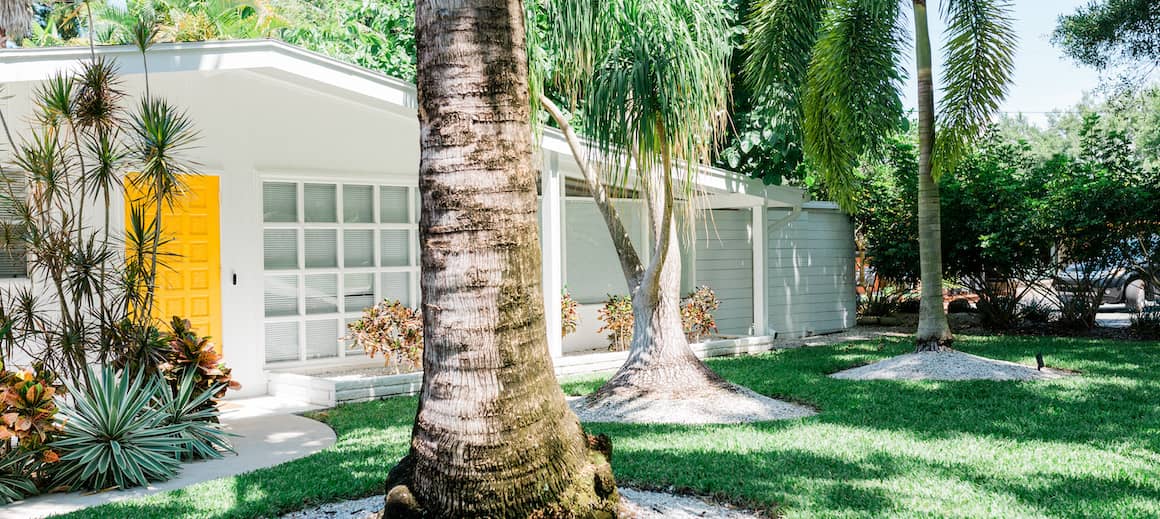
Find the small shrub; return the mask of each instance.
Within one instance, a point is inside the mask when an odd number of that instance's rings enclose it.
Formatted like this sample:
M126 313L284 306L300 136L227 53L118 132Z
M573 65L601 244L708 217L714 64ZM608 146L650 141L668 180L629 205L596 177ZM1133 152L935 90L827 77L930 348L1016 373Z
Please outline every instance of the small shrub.
M608 338L610 342L609 351L622 351L628 349L631 342L634 321L631 298L623 295L610 295L602 308L598 310L598 317L604 324L598 329L598 333L609 332Z
M565 287L562 292L561 303L561 312L562 338L576 331L579 323L578 304L571 296Z
M858 296L857 314L862 317L878 317L890 315L898 311L900 303L906 292L892 284L884 282L879 278L878 282L866 288L865 293Z
M196 386L198 379L197 373L189 369L181 377L176 388L162 388L151 405L166 415L163 425L182 426L177 438L187 447L178 458L182 460L215 459L221 458L223 450L236 454L227 438L233 434L224 431L218 423L218 407L209 405L221 387L215 386L200 391Z
M49 373L27 370L16 372L5 371L0 371L0 401L3 411L0 415L0 442L0 451L17 450L36 453L46 450L46 446L53 436L60 432L60 426L54 421L58 410L54 397L58 389L55 385L55 376ZM56 455L49 453L49 458Z
M948 307L948 313L969 313L974 311L970 303L970 302L964 299L956 299L949 302Z
M59 461L59 456L49 445L62 431L56 420L57 408L54 396L60 392L60 387L56 385L56 375L40 366L35 370L9 371L0 366L0 504L6 503L37 494L39 483L45 481L49 466Z
M170 330L166 338L170 348L166 363L161 368L173 389L177 389L180 381L188 373L192 374L194 381L194 389L200 391L216 388L215 398L223 397L227 389L240 389L241 385L232 379L231 369L226 366L215 346L208 336L199 336L192 328L189 320L174 316L170 324Z
M1160 339L1160 307L1151 307L1133 315L1130 322L1129 328L1133 336L1142 339L1150 339L1148 340Z
M385 300L363 310L362 318L347 325L349 334L343 339L350 341L352 348L363 348L372 358L377 354L383 354L386 364L416 369L421 366L423 346L423 323L421 313L418 309L409 308L398 301Z
M1059 325L1066 329L1081 330L1089 330L1095 327L1100 300L1089 297L1060 297L1061 301L1058 320Z
M709 286L700 286L682 301L681 310L682 323L686 336L690 342L695 342L718 331L713 313L720 307L720 301Z
M140 372L135 376L104 366L99 375L89 370L90 386L82 390L69 386L73 401L61 403L60 413L67 425L53 447L61 451L61 468L57 475L59 482L72 489L102 490L114 487L124 489L170 479L177 474L180 464L179 459L187 449L186 442L179 437L185 425L166 425L169 415L150 406L167 387L157 378L146 377Z

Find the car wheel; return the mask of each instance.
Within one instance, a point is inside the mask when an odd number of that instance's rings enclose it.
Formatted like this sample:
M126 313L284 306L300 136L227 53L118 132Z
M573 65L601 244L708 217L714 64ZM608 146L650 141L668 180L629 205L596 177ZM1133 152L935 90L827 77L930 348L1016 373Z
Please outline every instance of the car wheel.
M1138 279L1130 282L1125 288L1124 297L1125 295L1125 305L1128 311L1137 313L1143 311L1147 304L1145 284L1143 280Z

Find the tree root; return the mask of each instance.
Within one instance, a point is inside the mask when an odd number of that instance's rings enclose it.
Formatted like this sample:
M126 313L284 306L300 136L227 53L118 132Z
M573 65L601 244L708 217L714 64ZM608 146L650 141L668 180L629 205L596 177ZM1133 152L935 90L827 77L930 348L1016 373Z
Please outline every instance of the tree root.
M604 435L586 435L585 462L573 477L571 484L544 506L527 512L509 511L508 517L525 517L529 519L616 519L619 506L619 496L610 463L612 451L611 439ZM429 517L428 511L411 489L416 464L411 454L405 457L389 472L386 484L385 506L379 519L423 519Z
M951 352L955 351L953 347L954 338L930 337L916 340L916 344L915 353L936 352Z

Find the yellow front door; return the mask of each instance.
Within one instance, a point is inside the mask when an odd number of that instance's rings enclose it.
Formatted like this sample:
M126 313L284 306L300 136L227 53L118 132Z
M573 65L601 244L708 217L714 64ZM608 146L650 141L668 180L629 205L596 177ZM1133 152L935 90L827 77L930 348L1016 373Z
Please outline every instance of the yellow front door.
M176 315L190 320L193 330L203 336L211 336L219 351L222 347L221 336L221 280L220 263L219 180L217 176L190 175L184 179L188 189L178 202L171 208L167 206L163 208L162 218L163 236L170 240L161 257L165 267L159 267L155 299L154 316L166 323ZM126 195L127 219L131 201L140 196L134 189L128 189Z

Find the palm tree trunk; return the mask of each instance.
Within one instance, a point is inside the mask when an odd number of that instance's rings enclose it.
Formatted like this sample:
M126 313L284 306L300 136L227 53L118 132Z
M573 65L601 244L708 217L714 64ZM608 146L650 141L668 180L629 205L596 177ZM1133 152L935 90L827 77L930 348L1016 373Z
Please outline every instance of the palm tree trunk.
M417 2L416 23L421 160L420 164L422 299L424 326L423 381L410 452L388 476L385 517L615 517L618 496L608 460L608 442L586 436L566 402L553 372L544 321L536 224L536 201L523 11L521 0L422 0Z
M572 126L561 110L548 98L541 94L540 99L541 104L558 124L572 152L575 161L583 176L595 203L605 222L609 232L630 292L635 292L640 283L644 268L638 254L608 193L598 174L586 160L583 148Z
M655 239L652 258L632 296L633 318L633 334L626 363L587 401L594 403L607 397L630 398L646 393L663 396L679 391L709 386L726 387L727 383L695 356L684 333L680 310L681 264L677 234L678 229L674 222L674 200L671 159L665 146L662 158L663 168L641 173L651 176L645 184L650 221Z
M930 38L927 19L926 0L914 0L914 7L916 34L916 50L918 74L919 160L918 210L921 288L921 301L918 328L916 336L916 352L949 350L953 341L943 304L939 187L932 176L932 153L935 135L934 120L933 81Z

